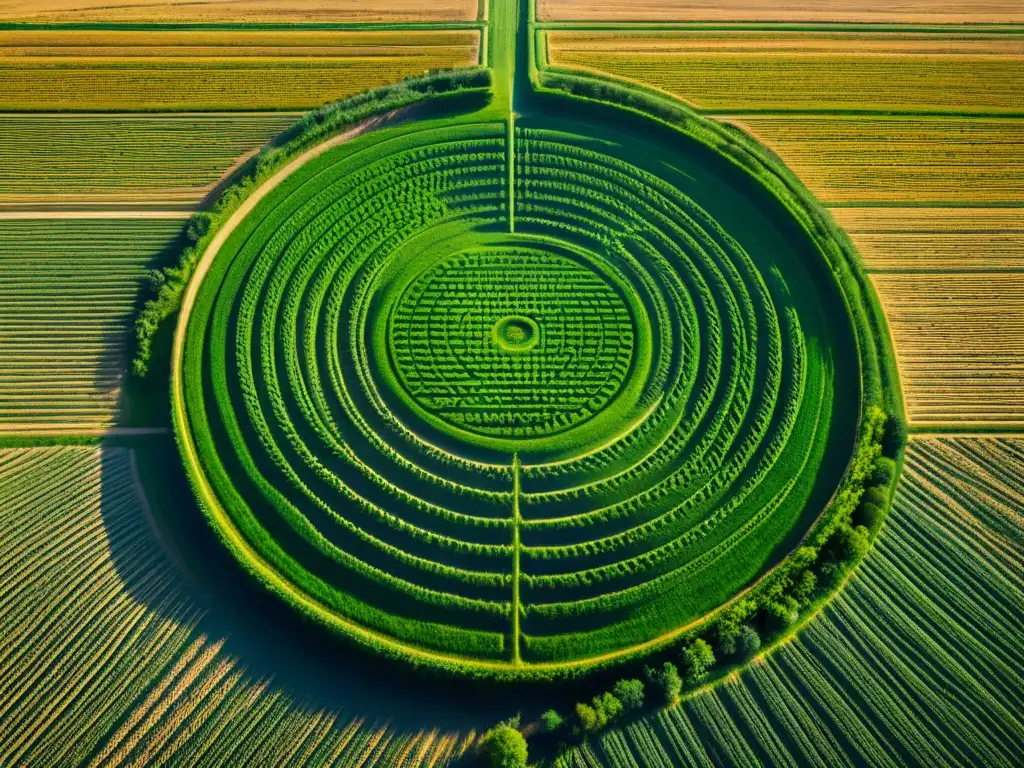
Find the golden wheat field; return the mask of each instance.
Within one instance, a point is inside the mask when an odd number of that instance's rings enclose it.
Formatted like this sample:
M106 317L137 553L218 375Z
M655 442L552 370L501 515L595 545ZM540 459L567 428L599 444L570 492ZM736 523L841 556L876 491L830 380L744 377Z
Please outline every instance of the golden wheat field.
M1024 275L1018 272L977 274L940 272L917 274L873 274L873 282L879 292L894 339L911 425L953 424L1002 425L1008 428L1024 425Z
M953 121L945 118L806 115L754 115L727 119L752 134L775 152L826 205L858 203L957 205L1012 203L1024 198L1024 122L1018 119L964 118Z
M668 91L702 110L720 112L808 110L825 111L1016 113L1024 112L1024 92L1019 85L1024 59L1024 41L1013 35L886 35L864 32L841 34L760 31L726 32L573 32L561 30L548 32L548 55L552 66L596 70Z
M941 271L974 270L1000 271L1021 269L1024 265L1024 209L1015 207L997 208L970 208L837 207L831 210L832 216L852 238L870 271Z
M0 158L0 212L37 211L191 211L214 189L219 180L297 119L297 113L275 113L70 115L0 114L0 139L8 149Z
M269 32L101 31L78 30L35 32L16 31L0 32L0 76L5 86L0 92L0 111L139 111L282 110L304 109L428 71L475 64L479 57L479 32L475 30L443 32Z
M410 0L345 0L341 2L324 2L320 0L186 0L124 0L115 4L104 0L0 0L0 20L8 21L63 22L137 22L212 23L269 22L284 23L307 22L350 22L469 21L477 18L479 7L477 0L431 0L427 2L414 2Z
M954 0L906 0L897 4L880 0L856 0L852 2L836 2L832 0L792 0L783 3L749 0L644 0L628 5L610 0L538 0L538 18L543 20L612 22L698 20L723 21L852 22L947 23L1024 22L1024 10L1016 0L977 0L967 3Z

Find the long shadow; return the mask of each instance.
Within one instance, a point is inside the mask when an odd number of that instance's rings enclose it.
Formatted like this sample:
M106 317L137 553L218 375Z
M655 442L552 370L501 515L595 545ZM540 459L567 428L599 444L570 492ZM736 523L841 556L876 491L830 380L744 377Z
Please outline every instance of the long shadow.
M137 512L150 518L154 546L140 546L135 536L128 536L112 511L105 519L111 554L126 589L152 610L172 619L181 618L149 598L141 588L140 553L171 561L182 588L204 613L192 633L225 640L223 653L237 659L252 681L271 679L274 687L307 706L388 723L399 730L440 729L480 731L521 711L526 718L538 715L538 705L566 707L572 700L535 685L506 685L442 677L378 657L303 617L266 591L241 569L216 537L194 501L172 437L149 438L135 448L137 472L147 500ZM105 459L102 483L103 497L114 499L124 494L124 470L109 468Z

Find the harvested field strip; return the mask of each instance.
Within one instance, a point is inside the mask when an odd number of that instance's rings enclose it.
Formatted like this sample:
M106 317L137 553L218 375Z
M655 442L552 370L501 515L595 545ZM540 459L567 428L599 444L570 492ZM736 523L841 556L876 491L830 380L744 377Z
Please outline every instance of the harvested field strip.
M181 220L29 220L25 221L0 221L0 432L51 429L93 431L110 425L116 420L130 318L146 271L182 228Z
M458 759L472 743L474 733L403 730L374 723L310 702L277 684L248 673L240 659L226 651L227 637L203 629L205 605L167 560L135 494L130 452L124 448L62 448L0 450L0 509L3 595L0 599L0 631L5 639L0 669L0 765L143 765L156 759L169 764L245 764L446 765Z
M24 57L42 58L87 57L113 58L118 57L192 58L277 57L369 56L385 58L396 55L417 55L454 49L476 50L480 34L475 30L404 30L394 31L354 30L263 30L259 29L182 31L157 28L145 30L42 29L0 30L0 60Z
M607 734L570 754L567 765L738 765L894 766L907 764L1013 766L1019 763L1019 745L1024 737L1024 685L1018 672L1024 662L1024 583L1019 566L1024 536L1024 498L1012 480L1024 475L1024 442L998 439L916 440L907 451L907 469L877 546L853 577L843 594L791 642L726 684Z
M999 208L988 207L978 208L956 207L946 208L840 207L831 211L833 217L850 234L893 234L907 232L919 232L941 234L977 234L989 232L1003 232L1024 233L1024 209L1019 207Z
M896 234L855 234L851 235L869 270L891 272L956 271L1018 271L1024 268L1024 235L1012 232L998 232L978 234L908 232Z
M841 208L832 208L832 215L853 239L869 270L901 272L940 271L1016 271L1024 268L1024 208Z
M881 298L893 336L910 421L913 425L958 424L1004 424L1012 428L1024 422L1024 301L1024 277L1020 273L952 274L876 274L872 278Z
M0 21L58 22L164 22L275 23L426 22L472 21L477 18L479 3L475 0L432 0L428 3L411 0L377 0L373 2L343 2L325 3L321 0L219 0L201 2L186 0L126 0L113 4L106 0L0 0Z
M824 0L802 0L780 4L765 3L761 0L646 0L638 4L625 4L611 0L538 0L537 15L542 20L630 22L634 21L661 22L687 20L730 21L853 22L951 23L1024 22L1024 11L1016 0L977 0L968 6L958 0L910 0L897 4L876 0L859 0L838 4Z
M0 32L0 77L6 85L0 97L0 111L100 111L267 110L304 109L429 70L471 65L479 61L479 31L309 32L76 31L18 31Z
M251 153L295 121L295 114L240 115L209 115L112 116L0 115L0 138L6 150L0 158L0 208L48 207L103 203L123 208L144 204L169 207L195 206L241 157Z
M861 34L821 35L810 33L677 33L569 32L548 32L548 54L551 65L600 71L665 90L705 111L819 111L846 110L991 114L1024 112L1024 93L1019 84L1024 54L1024 40L1013 36L968 38L933 36Z
M749 116L725 119L742 128L776 153L825 205L860 203L890 204L977 205L1008 203L1015 204L1024 198L1024 120L965 118L957 119L810 116Z

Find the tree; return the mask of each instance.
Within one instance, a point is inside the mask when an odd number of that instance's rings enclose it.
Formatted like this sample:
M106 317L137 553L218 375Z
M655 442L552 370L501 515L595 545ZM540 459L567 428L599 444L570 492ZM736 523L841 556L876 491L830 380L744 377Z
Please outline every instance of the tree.
M720 654L727 656L733 655L736 651L736 645L739 629L739 622L730 616L723 616L716 625L715 630L715 638L716 646Z
M884 507L888 505L889 497L889 489L887 485L872 485L866 488L861 498L861 503L871 503Z
M784 630L793 625L799 617L799 605L797 599L791 596L788 596L767 606L766 611L771 626L778 630Z
M675 665L670 662L665 662L661 669L646 667L646 674L649 682L657 687L662 691L665 701L671 705L678 701L682 688L682 680Z
M842 566L852 565L860 560L867 552L870 546L869 532L865 527L861 526L854 528L847 526L841 526L829 538L826 544L827 551L832 559Z
M606 722L602 718L598 711L593 707L584 703L577 703L575 706L575 712L581 728L585 733L593 733L601 729Z
M614 687L613 692L615 696L626 710L638 710L642 708L644 704L645 693L643 681L636 679L625 679L618 681Z
M887 456L878 456L875 461L875 465L873 474L871 478L871 482L876 485L885 487L887 489L896 474L896 466L895 461Z
M619 716L623 710L623 704L612 692L605 692L593 698L593 705L596 711L602 716L604 725Z
M697 638L682 653L682 664L687 684L694 685L706 677L707 671L716 661L714 653L710 645L705 640Z
M542 714L541 719L545 732L552 733L561 729L564 724L565 720L555 709L550 709Z
M884 515L885 509L883 506L867 501L862 501L854 513L853 520L858 526L863 526L869 529L876 528Z
M802 572L800 576L796 581L793 587L792 593L799 603L805 604L811 600L817 587L817 576L809 569Z
M737 639L737 652L740 657L744 659L748 659L754 656L761 648L761 640L757 630L749 625L745 625L740 628Z
M511 723L502 723L488 731L482 739L480 745L482 754L492 768L526 768L528 760L528 750L526 740L516 727Z

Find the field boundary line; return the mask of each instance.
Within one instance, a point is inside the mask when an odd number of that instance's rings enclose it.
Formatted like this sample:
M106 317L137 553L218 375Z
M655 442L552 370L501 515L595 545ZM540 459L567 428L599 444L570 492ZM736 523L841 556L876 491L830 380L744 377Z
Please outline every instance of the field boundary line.
M192 211L185 209L177 211L149 211L141 209L133 210L50 211L46 210L0 211L0 221L61 219L68 220L106 220L129 219L147 219L186 220L192 215Z
M168 427L111 427L81 428L68 425L41 425L13 424L11 425L0 425L0 439L9 438L94 437L141 437L170 435L172 430Z
M301 22L296 23L280 22L126 22L102 21L57 22L53 21L0 21L0 32L15 32L51 31L56 32L92 31L135 32L270 32L365 31L392 32L411 31L454 31L477 30L486 25L486 19L476 19L437 21L402 21Z
M970 24L947 23L851 22L832 23L825 21L816 22L770 21L720 21L716 20L644 21L539 20L535 23L537 30L548 31L669 32L673 31L720 32L744 31L779 32L825 32L843 34L904 34L908 32L924 35L946 36L967 34L1016 36L1024 34L1024 22L977 22Z
M960 425L945 423L910 424L908 430L908 438L912 441L946 437L957 438L966 437L983 438L994 438L998 437L1017 438L1024 437L1024 421L1009 421L1007 422L979 422Z

